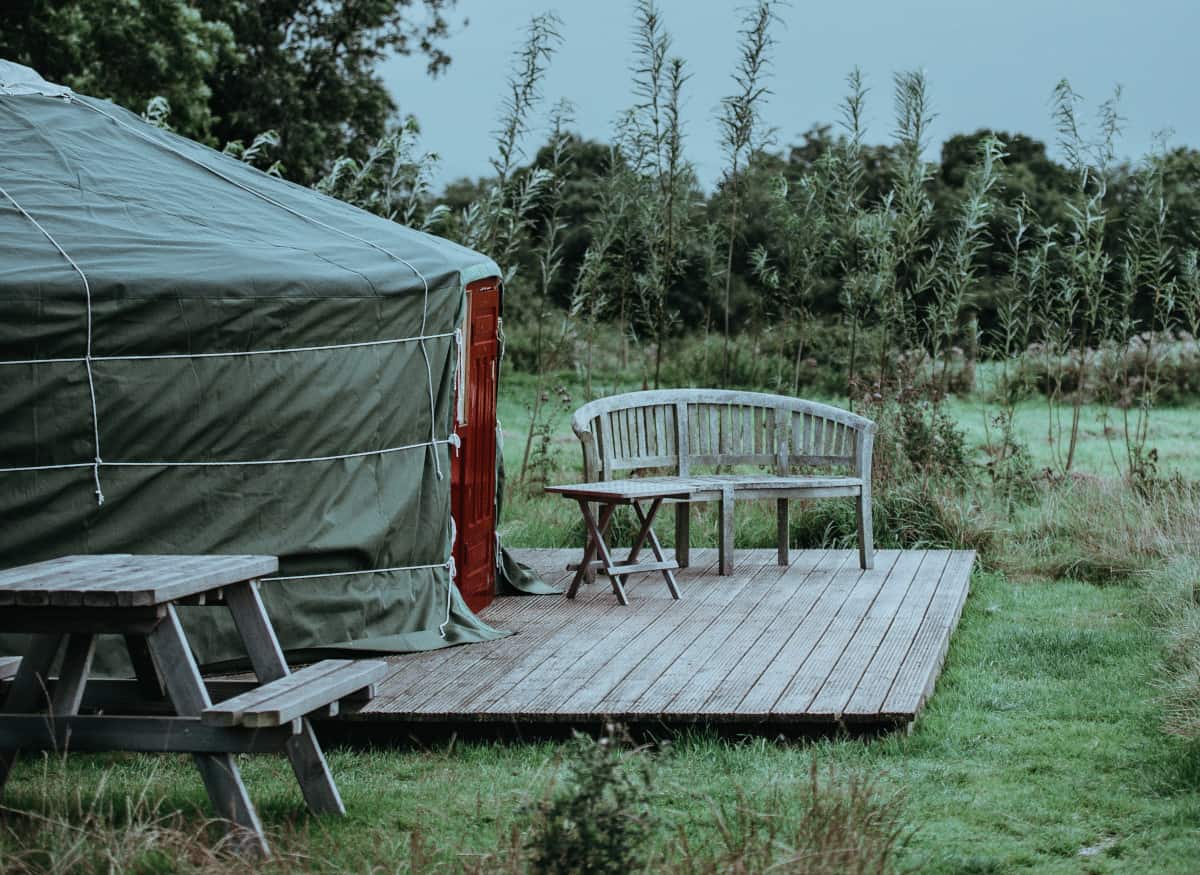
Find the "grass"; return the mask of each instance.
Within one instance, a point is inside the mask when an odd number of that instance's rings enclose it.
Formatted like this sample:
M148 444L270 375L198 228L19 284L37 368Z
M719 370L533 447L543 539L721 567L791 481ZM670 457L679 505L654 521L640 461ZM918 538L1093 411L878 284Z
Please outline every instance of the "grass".
M881 793L903 792L905 820L914 830L900 861L920 872L1191 872L1200 854L1200 751L1161 732L1154 684L1158 637L1142 622L1143 600L1136 588L1067 582L1010 584L1001 574L978 574L936 694L912 734L865 742L850 739L788 744L760 739L730 742L700 733L681 738L657 755L652 799L663 820L654 840L661 845L683 828L694 845L720 842L715 809L803 785L813 761L846 773L877 775ZM405 871L412 859L413 837L439 867L502 848L557 769L558 746L550 743L478 744L448 741L438 748L366 752L333 751L330 761L350 813L345 820L303 817L301 800L284 760L251 756L242 760L246 778L282 857L276 867L318 871ZM78 795L117 809L112 822L122 824L125 798L155 798L163 811L182 807L194 823L207 811L198 778L187 759L118 754L21 763L15 771L6 803L12 809L52 813ZM39 823L10 815L0 842L6 871L17 844L37 838Z
M938 688L912 732L868 741L842 738L807 742L720 738L697 731L653 752L649 804L657 815L647 849L656 869L674 872L761 871L750 846L767 849L782 871L821 872L815 857L788 853L814 808L807 792L815 765L825 800L858 785L905 826L897 848L900 870L926 873L1089 872L1192 872L1200 855L1200 746L1164 731L1165 702L1187 702L1185 677L1196 665L1177 652L1181 644L1160 632L1165 618L1191 597L1195 565L1156 573L1173 548L1195 554L1194 518L1176 513L1168 497L1146 506L1144 526L1131 503L1085 478L1012 520L999 549L1009 560L977 573ZM562 745L550 742L474 743L451 738L432 748L331 752L330 761L350 813L346 819L308 817L284 759L243 757L244 776L267 824L279 858L259 871L370 872L513 871L514 850L530 835L538 805L563 780ZM211 835L204 792L188 758L117 754L23 760L13 772L0 825L0 871L236 871L247 866L203 850ZM554 544L573 531L566 506L518 491L505 510L504 532L510 543ZM528 414L520 402L529 385L510 379L501 406L511 483L515 478ZM1156 411L1153 444L1181 454L1200 411ZM577 450L564 413L556 410L551 429L555 472L573 477ZM1086 432L1080 466L1096 477L1111 476L1103 435ZM954 401L974 452L982 452L981 402ZM1022 428L1035 435L1041 421L1035 404L1021 410ZM754 537L753 514L738 537ZM1175 676L1161 671L1174 658Z

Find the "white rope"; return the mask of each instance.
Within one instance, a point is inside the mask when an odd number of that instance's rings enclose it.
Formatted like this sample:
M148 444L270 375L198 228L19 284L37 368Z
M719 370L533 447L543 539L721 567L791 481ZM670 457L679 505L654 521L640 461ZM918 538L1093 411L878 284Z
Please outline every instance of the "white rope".
M169 354L125 355L95 355L91 357L92 362L166 360L177 359L197 359L227 357L244 357L264 355L304 353L374 347L445 338L454 336L456 332L444 332L436 334L379 340L322 345L316 346L240 351ZM30 365L60 363L81 363L87 360L83 357L67 357L65 358L14 360L0 361L0 365Z
M303 220L366 245L407 266L423 284L423 306L420 336L425 336L428 317L429 289L428 279L411 263L382 246L306 214L275 199L264 193L229 176L176 148L156 137L152 137L78 96L71 94L68 98L106 117L118 125L144 140L189 162L254 196ZM431 423L431 445L436 444L436 409L430 360L425 340L419 342L427 370ZM440 456L434 451L435 474L440 481L444 477L440 463Z
M313 457L263 460L193 461L116 461L100 460L96 463L72 463L42 466L24 466L0 468L0 473L91 467L95 464L105 467L213 467L277 465L334 461L388 454L418 448L455 443L456 437L375 450Z
M92 347L93 321L91 289L87 277L78 265L52 235L4 189L0 186L0 193L12 203L15 208L39 230L78 274L82 281L86 298L86 347L84 359L88 384L92 416L94 448L94 459L92 465L95 490L98 505L103 505L104 497L100 481L99 468L102 463L100 445L97 404L92 365Z

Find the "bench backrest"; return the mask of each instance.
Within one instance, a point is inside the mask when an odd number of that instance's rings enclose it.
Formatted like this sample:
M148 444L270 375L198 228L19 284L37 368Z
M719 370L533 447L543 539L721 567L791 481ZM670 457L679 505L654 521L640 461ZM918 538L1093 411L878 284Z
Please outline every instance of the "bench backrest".
M681 476L688 476L694 467L744 464L770 466L781 475L798 466L849 466L859 477L869 472L875 423L836 407L791 397L729 390L677 389L635 392L598 399L576 410L571 426L583 445L585 476L588 481L605 480L636 470L670 468Z

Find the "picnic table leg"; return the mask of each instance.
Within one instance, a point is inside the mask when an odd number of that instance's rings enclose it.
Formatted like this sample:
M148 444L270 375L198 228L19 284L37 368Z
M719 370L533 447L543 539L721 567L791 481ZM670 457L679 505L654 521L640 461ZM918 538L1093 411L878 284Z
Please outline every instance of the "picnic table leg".
M634 509L642 523L644 531L648 532L648 538L652 551L659 563L666 562L661 545L652 528L653 518L662 499L658 499L652 506L649 514L645 514L635 501ZM668 567L661 570L673 598L678 600L680 596L672 571Z
M581 501L580 505L584 516L585 522L592 537L594 547L600 558L609 577L613 590L622 606L627 605L628 601L623 586L622 576L618 573L609 549L604 540L604 536L616 508L616 504L605 504L601 513L601 520L597 521L586 501ZM592 564L588 561L581 567L581 571ZM589 558L585 553L585 561Z
M123 637L140 693L147 701L157 701L163 699L165 695L161 680L155 667L144 635L128 634Z
M71 716L78 713L95 651L95 635L73 633L68 636L65 652L58 680L55 685L51 703L50 713L55 716Z
M17 672L1 710L6 713L28 713L38 711L40 705L47 703L48 681L50 669L61 647L64 635L48 634L34 635L27 653L22 658ZM12 750L0 752L0 793L2 793L18 751Z
M181 716L197 716L212 704L190 648L183 633L174 605L166 605L167 616L147 637L147 643L177 714ZM218 816L241 829L240 839L246 849L268 857L270 852L260 821L247 792L238 767L232 753L217 754L194 754L193 757Z
M226 588L225 597L258 679L265 683L287 676L290 672L278 640L261 599L256 582L242 582ZM346 810L310 721L307 717L301 720L301 731L285 742L285 750L310 811L317 814L330 813L344 815Z
M586 579L590 581L593 576L589 573L592 562L596 554L596 541L591 526L588 521L592 515L589 503L580 498L578 502L585 522L586 542L583 559L577 568L576 573L567 592L567 598L575 599L580 584ZM606 531L616 506L611 504L601 504L599 528L601 532Z

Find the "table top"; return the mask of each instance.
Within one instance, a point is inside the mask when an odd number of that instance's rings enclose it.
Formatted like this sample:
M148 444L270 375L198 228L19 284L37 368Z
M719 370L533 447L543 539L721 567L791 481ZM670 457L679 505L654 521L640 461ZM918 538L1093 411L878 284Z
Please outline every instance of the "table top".
M692 478L667 477L655 478L651 477L592 482L588 483L554 485L545 487L545 492L558 493L570 497L575 497L619 501L674 497L687 497L692 491Z
M278 570L278 557L262 555L165 555L97 554L64 557L0 571L0 606L45 607L143 607L159 605L273 573Z

